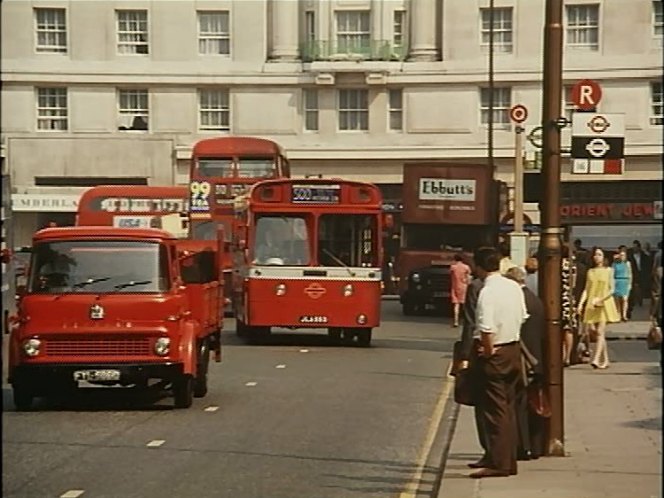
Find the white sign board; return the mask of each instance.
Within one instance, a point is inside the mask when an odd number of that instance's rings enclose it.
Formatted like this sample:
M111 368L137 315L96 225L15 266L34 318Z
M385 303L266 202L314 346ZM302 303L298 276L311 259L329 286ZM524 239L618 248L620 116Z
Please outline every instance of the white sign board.
M12 202L12 210L18 212L77 212L80 195L74 194L64 194L60 195L50 194L12 194L11 198Z
M572 118L572 136L583 137L624 137L625 133L625 115L616 113L610 114L588 113L574 112Z
M472 179L452 179L430 178L420 178L418 197L421 200L444 201L455 201L474 202L476 197L476 180Z

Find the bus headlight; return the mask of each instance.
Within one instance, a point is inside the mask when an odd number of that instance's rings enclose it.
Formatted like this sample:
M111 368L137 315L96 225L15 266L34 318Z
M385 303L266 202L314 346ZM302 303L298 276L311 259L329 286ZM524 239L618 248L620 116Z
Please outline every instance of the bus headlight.
M417 273L413 273L411 276L412 281L416 283L420 282L420 275Z
M166 337L161 337L156 340L154 347L155 354L159 356L165 356L169 353L170 349L170 338Z
M363 314L359 314L361 315L358 315L356 320L359 325L363 325L367 323L367 316Z
M353 291L354 291L352 284L346 284L343 289L343 296L345 297L349 297L353 295Z
M287 289L285 284L281 283L281 284L276 285L275 290L276 295L278 296L282 296L286 294L286 291Z
M41 340L34 338L26 340L23 344L23 349L24 353L28 356L33 357L37 356L40 352Z

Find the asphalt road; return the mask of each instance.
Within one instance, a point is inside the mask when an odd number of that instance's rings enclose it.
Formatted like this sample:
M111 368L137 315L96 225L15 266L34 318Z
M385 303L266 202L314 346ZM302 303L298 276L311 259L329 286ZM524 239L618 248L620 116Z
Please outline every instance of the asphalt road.
M247 345L235 337L233 320L227 318L222 364L211 364L210 393L187 410L173 410L171 398L157 392L147 398L122 389L80 389L74 400L42 400L34 412L14 412L9 385L3 384L3 497L183 497L206 496L237 498L293 498L430 496L446 439L446 422L453 403L446 403L451 388L446 377L452 345L459 331L443 324L443 317L402 317L398 302L383 302L383 322L370 349L334 346L324 334L277 333L264 345Z

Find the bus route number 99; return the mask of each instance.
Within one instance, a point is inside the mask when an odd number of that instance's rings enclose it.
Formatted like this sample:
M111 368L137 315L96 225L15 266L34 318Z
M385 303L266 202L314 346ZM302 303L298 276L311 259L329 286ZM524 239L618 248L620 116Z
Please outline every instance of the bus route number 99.
M190 209L193 211L206 211L210 209L209 199L211 187L209 182L201 181L203 182L195 181L191 181L190 186L191 204Z

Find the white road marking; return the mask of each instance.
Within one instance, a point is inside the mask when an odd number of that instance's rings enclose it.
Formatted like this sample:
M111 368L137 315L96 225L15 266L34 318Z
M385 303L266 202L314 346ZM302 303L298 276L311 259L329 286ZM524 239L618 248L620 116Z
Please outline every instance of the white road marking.
M453 378L450 374L452 364L450 362L441 393L438 399L432 415L430 424L422 447L419 455L417 469L411 480L404 491L399 496L399 498L416 498L418 494L418 488L423 476L425 466L441 421L443 412L451 392L454 385Z
M257 384L257 382L247 382L245 385L245 386L250 387L256 386Z
M165 443L165 440L153 440L146 444L147 447L159 447Z
M220 408L217 406L209 406L205 408L204 411L209 412L214 412L218 410Z
M284 364L279 364L278 366L277 364L275 368L280 369L285 369L286 367L286 365Z
M84 494L84 490L70 490L60 495L60 498L77 498Z
M310 351L307 349L300 349L299 352L303 353L307 353Z

